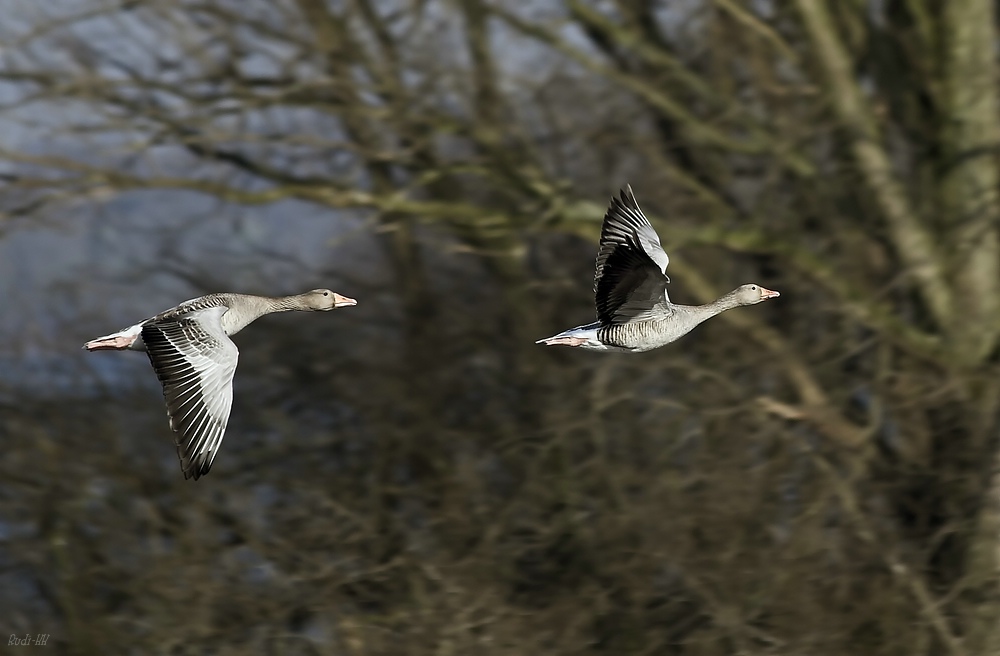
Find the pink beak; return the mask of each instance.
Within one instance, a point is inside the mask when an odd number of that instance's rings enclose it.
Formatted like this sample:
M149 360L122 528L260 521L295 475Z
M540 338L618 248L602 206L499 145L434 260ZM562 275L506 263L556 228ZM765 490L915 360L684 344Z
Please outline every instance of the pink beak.
M762 300L779 297L780 293L776 291L770 290L762 287L760 288Z
M357 305L357 300L335 293L334 294L334 307L336 308Z

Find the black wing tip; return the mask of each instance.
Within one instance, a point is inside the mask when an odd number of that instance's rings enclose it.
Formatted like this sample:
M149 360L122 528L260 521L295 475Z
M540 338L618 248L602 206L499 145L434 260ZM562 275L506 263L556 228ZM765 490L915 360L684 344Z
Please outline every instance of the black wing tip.
M630 184L626 183L625 187L620 189L619 195L620 201L624 206L634 210L639 210L639 208Z
M626 184L624 188L620 188L618 195L612 195L608 210L605 216L605 220L613 220L616 222L624 222L635 228L636 219L630 215L638 214L641 218L641 222L645 223L645 218L636 200L630 185Z
M201 477L207 475L211 468L211 463L189 462L186 468L184 465L183 459L181 463L182 470L185 480L192 479L196 481Z
M186 452L185 447L183 443L177 443L179 461L185 480L190 479L198 480L199 478L208 474L211 469L214 462L214 453L210 452L206 453Z

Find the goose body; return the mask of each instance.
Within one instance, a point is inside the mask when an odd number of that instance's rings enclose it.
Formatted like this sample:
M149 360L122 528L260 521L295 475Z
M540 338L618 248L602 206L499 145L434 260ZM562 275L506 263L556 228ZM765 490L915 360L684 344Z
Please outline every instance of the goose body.
M597 321L574 328L535 342L540 344L573 346L589 350L633 352L649 351L677 340L708 319L722 312L739 306L755 304L781 294L754 284L747 284L737 288L709 304L697 306L676 305L670 301L666 287L670 280L666 274L669 258L661 245L657 234L638 205L629 186L613 199L603 222L594 283Z
M318 289L292 296L271 297L226 293L212 294L189 300L123 330L87 342L83 347L88 350L137 350L146 352L161 384L184 476L197 479L209 471L223 439L232 405L232 382L238 359L238 349L229 337L265 314L294 310L323 311L357 304L354 300L325 289Z

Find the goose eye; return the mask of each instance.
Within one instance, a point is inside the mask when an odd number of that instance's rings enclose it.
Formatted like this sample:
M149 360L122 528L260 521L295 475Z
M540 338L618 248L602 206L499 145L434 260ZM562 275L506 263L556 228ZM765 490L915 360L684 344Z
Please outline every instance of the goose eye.
M757 287L755 286L751 286L751 290L754 291L758 290L757 289Z
M329 292L323 292L323 296L325 297L329 296Z

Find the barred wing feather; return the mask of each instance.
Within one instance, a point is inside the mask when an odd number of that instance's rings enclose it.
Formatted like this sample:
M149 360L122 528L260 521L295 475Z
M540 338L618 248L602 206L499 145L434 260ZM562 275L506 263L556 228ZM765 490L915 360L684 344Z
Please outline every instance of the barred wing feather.
M666 287L669 280L665 273L670 260L661 245L657 234L638 206L630 187L620 192L620 198L614 198L603 222L595 276L595 296L598 318L603 324L622 323L643 318L655 308L662 312L669 312L670 308Z
M238 349L222 329L220 318L228 307L211 307L174 318L148 322L143 326L142 335L150 361L162 386L171 428L176 434L175 440L184 476L198 478L209 471L223 439L232 406L233 392L232 383L238 360Z

